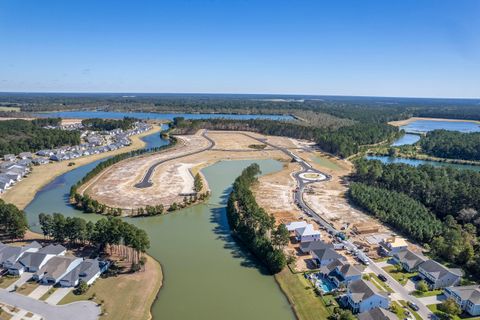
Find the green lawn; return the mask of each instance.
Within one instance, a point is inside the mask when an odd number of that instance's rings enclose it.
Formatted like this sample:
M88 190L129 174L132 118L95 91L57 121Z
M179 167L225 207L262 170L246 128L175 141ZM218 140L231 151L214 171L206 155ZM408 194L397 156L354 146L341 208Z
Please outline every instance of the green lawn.
M398 282L403 286L404 285L405 285L408 280L409 279L418 275L418 272L410 273L409 273L402 271L401 272L397 271L395 266L390 266L382 268L387 272Z
M480 317L474 317L470 316L467 314L463 314L459 316L452 316L452 320L462 320L466 319L471 320L480 320ZM433 313L440 312L442 312L437 309L437 304L432 304L427 306Z
M406 318L407 316L405 312L405 309L396 301L392 301L391 303L391 307L393 307L394 313L397 315L398 319L402 320Z
M302 274L292 274L289 269L285 268L283 271L275 275L275 277L280 286L288 298L294 309L299 319L306 320L327 319L331 312L326 306L322 298L316 295L310 283L304 278ZM330 299L327 295L323 299Z
M20 107L10 107L0 106L0 111L14 112L18 112L20 111Z
M54 293L57 289L58 288L53 287L49 289L45 294L41 296L39 300L44 301Z
M425 292L422 292L417 290L413 292L412 295L416 297L426 297L439 295L443 293L443 290L433 290Z
M17 276L5 275L0 278L0 288L6 289L8 287L20 278Z
M373 273L369 273L370 278L370 282L372 282L379 290L386 291L392 293L394 292L387 284L379 279L377 275Z

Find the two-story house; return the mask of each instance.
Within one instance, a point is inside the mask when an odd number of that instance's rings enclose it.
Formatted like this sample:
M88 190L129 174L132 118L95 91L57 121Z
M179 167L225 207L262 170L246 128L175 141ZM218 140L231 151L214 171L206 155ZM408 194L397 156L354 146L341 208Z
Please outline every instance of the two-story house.
M347 304L353 313L362 313L373 309L378 307L386 309L390 306L390 298L386 292L381 291L370 282L360 279L361 280L354 281L350 283L347 288L346 301Z
M457 285L460 281L463 275L462 269L456 269L448 268L437 262L433 260L428 260L418 265L419 276L426 281L430 288L433 289L443 288Z
M480 285L473 285L471 286L449 287L445 288L444 293L446 297L453 298L461 308L463 310L469 314L473 316L480 316Z

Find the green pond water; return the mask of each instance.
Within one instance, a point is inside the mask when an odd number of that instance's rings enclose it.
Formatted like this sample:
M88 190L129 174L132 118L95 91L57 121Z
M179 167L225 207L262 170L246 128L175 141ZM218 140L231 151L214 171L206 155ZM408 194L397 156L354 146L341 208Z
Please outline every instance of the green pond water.
M203 170L213 194L208 202L164 216L126 219L130 222L144 229L149 235L152 244L148 253L161 262L164 275L164 284L154 305L152 311L154 319L295 319L290 307L272 276L268 275L256 264L255 260L232 239L226 218L225 206L231 184L244 168L254 162L259 164L264 174L282 169L280 162L271 160L260 161L222 161ZM81 213L67 204L69 187L97 164L93 163L75 169L61 176L41 190L25 210L32 228L38 230L38 213L43 212L60 212L67 216L79 216L91 220L98 220L100 216Z

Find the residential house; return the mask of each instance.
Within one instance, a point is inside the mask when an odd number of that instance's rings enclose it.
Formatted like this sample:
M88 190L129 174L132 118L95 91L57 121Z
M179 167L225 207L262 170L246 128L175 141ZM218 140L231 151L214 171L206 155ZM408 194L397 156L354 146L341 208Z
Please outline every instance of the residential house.
M336 260L325 266L321 267L320 271L324 277L328 278L338 287L342 285L347 285L351 282L356 281L361 279L362 275L362 269L358 266L353 265L349 263L344 260Z
M60 255L65 255L65 254L67 250L64 246L60 245L53 245L51 244L38 250L38 252L46 254L55 255L55 256Z
M398 319L397 315L385 309L376 307L368 311L363 312L357 315L358 320L396 320Z
M33 280L40 281L44 284L56 284L66 275L75 268L83 261L82 258L62 256L55 256L49 260L42 268L33 275Z
M335 248L333 247L335 246L330 243L326 243L322 241L307 241L309 242L304 242L300 243L299 248L302 253L310 253L310 251L327 248Z
M32 163L35 165L40 165L47 164L51 161L49 159L41 157L39 157L34 159L33 158Z
M21 153L17 156L21 159L31 159L33 158L33 154L30 152L23 152Z
M16 156L13 154L5 154L3 157L4 161L14 161L16 160Z
M408 245L404 238L394 236L387 238L383 239L380 243L381 247L388 255L392 256L396 253L400 251L408 248Z
M463 310L469 314L473 316L480 316L480 285L470 285L472 286L449 287L445 288L444 292L445 296L449 298L453 298L461 308Z
M293 221L293 222L286 224L285 225L286 229L290 232L295 232L296 229L304 228L306 227L308 223L305 221Z
M38 252L27 252L22 255L19 259L13 266L8 268L9 274L20 275L24 272L36 272L48 262L48 260L55 256Z
M3 245L0 249L0 264L2 267L7 269L13 267L14 265L23 254L27 252L37 252L41 246L38 242L35 241L24 246L15 246Z
M295 229L295 234L296 238L299 242L318 241L320 240L321 234L320 236L320 231L314 229L314 226L311 224L307 224L307 226L300 228Z
M408 249L404 249L397 252L393 255L393 258L395 262L401 264L404 270L408 272L413 272L417 271L419 265L429 259L422 255L423 254L416 253Z
M428 260L418 265L419 276L426 281L431 289L436 289L448 287L457 285L460 281L464 273L459 269L448 268L437 262L433 260Z
M361 280L354 281L350 283L347 288L346 301L347 304L353 313L362 313L371 310L375 308L382 308L387 309L390 304L390 299L387 293L380 290L370 282L360 279Z
M322 249L312 250L311 253L313 259L316 263L318 267L326 266L334 261L338 260L342 260L344 261L347 259L342 255L338 254L334 249L330 248L324 248Z
M101 261L97 259L85 259L77 266L63 277L60 281L60 285L63 287L74 287L78 285L80 281L84 281L87 285L91 285L104 272L108 269L109 263L105 261Z

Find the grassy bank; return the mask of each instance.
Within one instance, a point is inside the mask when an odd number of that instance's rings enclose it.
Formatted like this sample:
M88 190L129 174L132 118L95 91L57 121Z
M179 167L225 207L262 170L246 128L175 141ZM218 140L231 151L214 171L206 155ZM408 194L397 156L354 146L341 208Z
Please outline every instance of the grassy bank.
M293 274L288 268L284 268L281 272L276 274L275 278L281 289L288 299L298 319L303 320L307 320L326 319L331 314L331 310L326 306L321 297L317 296L310 284L303 276L302 274Z
M147 261L145 265L145 270L131 274L126 274L97 280L84 295L75 295L72 291L61 300L59 304L66 304L77 301L86 300L94 301L102 306L102 315L100 319L124 320L135 319L152 319L150 309L162 285L163 280L163 276L160 264L152 258L147 255Z

